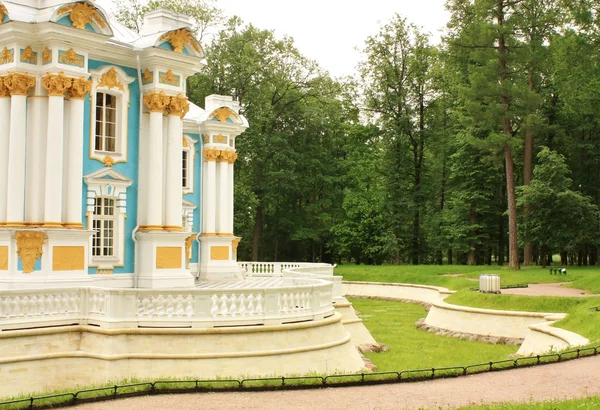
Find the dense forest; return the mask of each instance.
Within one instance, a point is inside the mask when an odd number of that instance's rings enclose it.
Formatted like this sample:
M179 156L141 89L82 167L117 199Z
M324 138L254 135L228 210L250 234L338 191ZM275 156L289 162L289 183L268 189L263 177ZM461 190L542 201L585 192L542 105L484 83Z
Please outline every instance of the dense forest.
M430 35L398 15L391 16L378 32L365 39L362 60L352 78L334 78L296 49L293 40L222 14L216 3L193 0L153 0L146 4L129 0L116 7L115 16L132 29L139 29L142 13L161 7L191 15L207 55L207 69L188 80L188 97L202 107L205 95L216 93L235 96L251 126L236 142L239 155L235 173L235 233L243 238L238 251L239 260L292 261L319 261L336 263L507 264L515 270L522 264L546 265L552 254L561 254L562 264L595 265L600 261L600 0L448 0L446 6L451 16L440 44L433 44Z

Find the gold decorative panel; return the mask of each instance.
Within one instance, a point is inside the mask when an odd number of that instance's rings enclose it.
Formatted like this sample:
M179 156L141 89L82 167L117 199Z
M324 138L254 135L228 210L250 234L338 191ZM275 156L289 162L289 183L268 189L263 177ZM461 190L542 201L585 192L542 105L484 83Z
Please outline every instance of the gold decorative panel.
M210 259L213 260L229 260L229 247L227 246L211 246L210 255Z
M156 269L182 269L182 247L156 247Z
M53 271L66 271L85 270L85 248L82 246L54 246L53 250L52 267Z
M0 270L4 270L4 271L8 270L8 246L0 246Z
M33 272L36 261L42 257L43 251L43 245L46 239L45 233L37 231L17 231L15 234L15 239L17 247L17 253L21 261L23 273L29 273Z

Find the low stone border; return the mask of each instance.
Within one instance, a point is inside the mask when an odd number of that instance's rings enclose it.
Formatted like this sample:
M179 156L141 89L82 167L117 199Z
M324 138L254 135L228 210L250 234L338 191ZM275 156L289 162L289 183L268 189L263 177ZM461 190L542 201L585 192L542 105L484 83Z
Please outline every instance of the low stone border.
M421 319L414 324L419 329L441 336L451 337L475 342L510 345L518 346L522 344L524 340L523 338L517 338L501 337L487 336L469 333L462 333L430 326L425 323L425 319Z
M398 302L405 303L420 305L424 307L426 311L429 311L432 305L432 304L427 302L419 301L413 299L397 298L377 296L352 295L351 295L346 295L346 298L357 299L377 300L388 301Z

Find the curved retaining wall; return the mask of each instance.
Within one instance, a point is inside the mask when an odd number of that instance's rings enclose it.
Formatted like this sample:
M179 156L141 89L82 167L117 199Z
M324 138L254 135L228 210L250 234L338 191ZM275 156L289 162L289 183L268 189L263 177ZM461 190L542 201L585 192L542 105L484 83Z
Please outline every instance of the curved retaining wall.
M446 297L454 292L445 288L431 286L369 282L343 282L343 294L394 299L432 305L424 322L427 326L452 332L525 340L516 354L521 355L541 354L551 350L555 351L577 346L589 344L589 340L575 333L549 326L557 321L564 318L567 314L491 310L452 305L443 301Z
M341 321L342 317L339 313L319 321L274 326L201 329L105 329L89 326L77 326L4 332L0 332L0 370L11 383L0 383L0 397L59 389L70 389L81 386L102 384L132 378L204 378L285 375L316 373L358 372L365 367Z

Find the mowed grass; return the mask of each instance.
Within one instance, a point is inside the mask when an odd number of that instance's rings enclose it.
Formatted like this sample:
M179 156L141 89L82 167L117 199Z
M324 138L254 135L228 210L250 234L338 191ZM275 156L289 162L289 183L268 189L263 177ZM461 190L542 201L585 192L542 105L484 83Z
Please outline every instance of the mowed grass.
M587 398L571 400L522 403L509 403L501 404L473 405L460 407L461 410L542 410L565 410L580 409L585 410L587 409L592 410L600 409L600 396L587 397Z
M390 346L390 351L365 355L377 366L378 371L395 371L413 369L429 369L433 367L462 366L472 364L506 359L518 350L518 346L497 345L473 342L436 335L417 329L414 323L427 315L423 306L397 302L362 299L352 299L351 301L368 329L378 343L382 343Z

